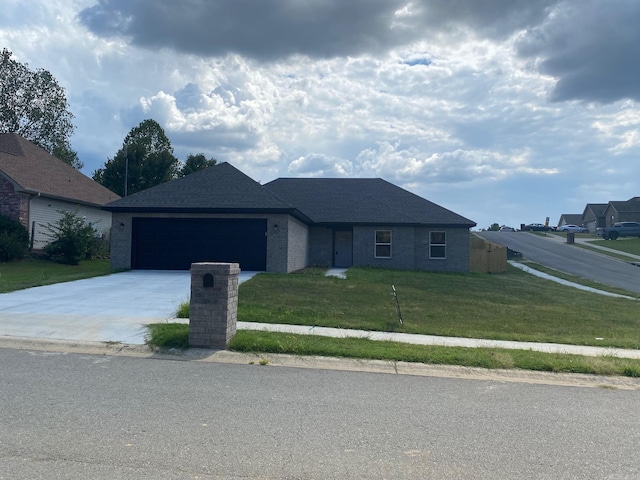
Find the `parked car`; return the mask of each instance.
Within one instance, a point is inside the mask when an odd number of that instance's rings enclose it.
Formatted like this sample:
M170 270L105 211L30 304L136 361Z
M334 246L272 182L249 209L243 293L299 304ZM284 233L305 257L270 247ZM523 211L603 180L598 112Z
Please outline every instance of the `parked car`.
M571 224L566 224L568 225L563 225L557 228L557 231L562 232L584 233L588 233L588 229L583 227Z
M499 231L508 232L515 232L516 230L512 227L504 225L500 227Z
M524 226L524 230L529 231L546 231L551 230L551 228L540 223L531 223L533 224L528 224Z
M606 240L615 240L620 237L625 237L636 236L640 237L640 223L636 222L616 222L613 226L604 228L597 228L597 235L602 236Z

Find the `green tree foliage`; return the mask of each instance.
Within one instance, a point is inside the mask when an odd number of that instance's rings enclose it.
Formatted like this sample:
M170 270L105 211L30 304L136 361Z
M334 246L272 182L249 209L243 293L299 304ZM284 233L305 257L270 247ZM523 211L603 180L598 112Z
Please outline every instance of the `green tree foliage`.
M5 48L0 54L0 133L16 133L38 145L53 155L79 170L83 165L78 158L77 154L71 147L69 140L74 130L73 115L69 110L64 88L60 86L50 72L44 69L30 70L27 64L20 63L12 59L12 52Z
M173 148L163 129L155 120L147 119L131 130L125 139L122 147L112 159L108 159L103 168L96 170L93 174L94 180L121 196L126 196L169 181L177 177L179 170L179 161L173 154Z
M189 154L180 172L180 176L185 176L208 167L216 165L217 161L213 158L207 159L203 152L198 154Z
M486 230L491 231L499 231L500 229L500 225L498 223L494 223Z
M81 260L90 258L95 244L96 230L83 219L73 212L58 210L61 216L56 222L47 224L42 227L46 230L46 234L52 241L45 246L44 252L49 258L73 265L77 265Z
M26 228L20 223L14 220L4 216L0 216L0 261L6 262L24 257L28 253L29 237Z

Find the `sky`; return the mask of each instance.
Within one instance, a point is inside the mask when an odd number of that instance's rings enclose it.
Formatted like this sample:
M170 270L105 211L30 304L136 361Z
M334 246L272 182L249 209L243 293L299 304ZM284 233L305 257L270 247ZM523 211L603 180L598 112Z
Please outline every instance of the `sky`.
M116 154L128 132L149 117L161 124L181 161L193 152L229 162L262 184L279 177L380 177L476 222L479 230L495 223L518 227L523 223L557 223L562 214L581 214L587 203L603 203L640 196L640 1L632 0L164 0L4 0L0 15L0 48L8 48L16 61L48 70L65 89L76 128L71 143L89 176Z

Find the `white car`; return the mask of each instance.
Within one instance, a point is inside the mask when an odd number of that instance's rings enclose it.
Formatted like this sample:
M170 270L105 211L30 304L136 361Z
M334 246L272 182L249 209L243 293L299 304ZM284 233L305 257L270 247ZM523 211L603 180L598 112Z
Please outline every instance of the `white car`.
M588 229L576 225L568 224L567 225L563 225L557 228L557 231L562 232L584 233L588 233Z

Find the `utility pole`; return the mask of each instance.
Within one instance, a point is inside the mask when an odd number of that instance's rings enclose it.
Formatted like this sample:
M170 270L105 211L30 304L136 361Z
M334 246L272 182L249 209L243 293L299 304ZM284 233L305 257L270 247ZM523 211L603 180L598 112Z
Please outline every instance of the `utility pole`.
M125 168L124 189L124 197L128 196L127 195L128 189L128 162L129 164L128 157L128 145L125 145Z

